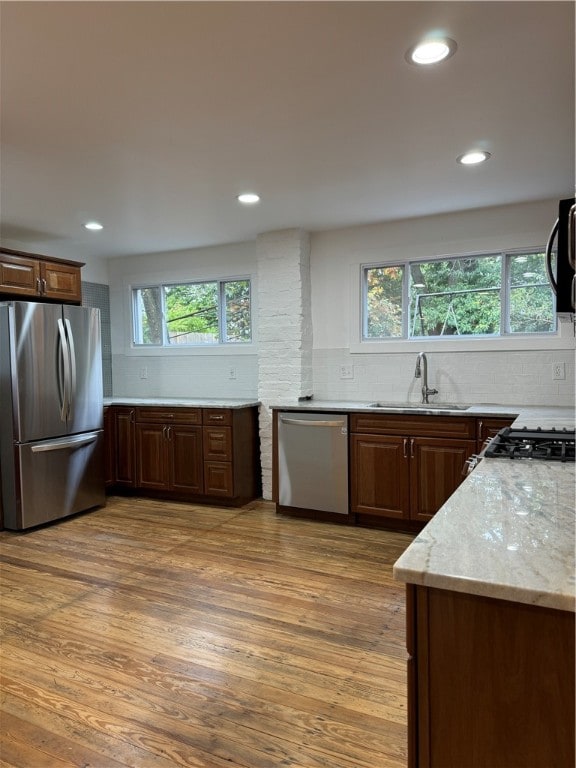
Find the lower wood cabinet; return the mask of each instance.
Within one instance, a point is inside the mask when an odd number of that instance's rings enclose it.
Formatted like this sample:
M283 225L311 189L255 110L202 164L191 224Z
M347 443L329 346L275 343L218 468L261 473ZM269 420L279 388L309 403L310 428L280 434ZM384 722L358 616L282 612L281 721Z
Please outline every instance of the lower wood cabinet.
M406 521L427 522L461 483L466 459L474 453L476 445L475 437L476 429L475 419L462 419L457 417L367 416L352 415L350 456L351 468L351 509L353 513ZM425 436L437 434L446 436Z
M484 417L477 420L477 444L476 449L478 453L483 449L484 445L488 439L494 437L502 429L511 426L516 417L505 418L495 417Z
M114 450L114 487L130 488L140 493L199 501L218 500L235 504L243 503L259 496L261 492L257 408L253 407L235 409L169 408L156 406L144 407L111 406L106 421L106 429L113 431L113 438L108 437L108 443Z
M131 488L135 486L136 476L135 431L135 409L128 407L113 407L114 443L114 465L115 485L122 487Z
M115 439L114 418L113 408L106 406L103 410L104 451L104 468L105 484L107 488L115 484L115 450L114 443Z
M575 614L571 612L421 586L407 585L408 714L408 768L488 768L573 768L575 764Z
M185 426L177 424L138 423L136 425L136 445L137 467L136 487L143 489L181 491L196 494L203 494L202 428L195 426Z

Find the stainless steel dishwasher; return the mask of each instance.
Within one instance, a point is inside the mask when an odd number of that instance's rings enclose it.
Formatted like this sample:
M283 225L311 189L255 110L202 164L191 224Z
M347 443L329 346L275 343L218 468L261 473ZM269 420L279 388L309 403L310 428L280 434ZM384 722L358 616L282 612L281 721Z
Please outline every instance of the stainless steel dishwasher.
M345 514L349 513L348 490L348 416L344 414L287 412L279 412L278 417L278 459L279 505L283 506Z

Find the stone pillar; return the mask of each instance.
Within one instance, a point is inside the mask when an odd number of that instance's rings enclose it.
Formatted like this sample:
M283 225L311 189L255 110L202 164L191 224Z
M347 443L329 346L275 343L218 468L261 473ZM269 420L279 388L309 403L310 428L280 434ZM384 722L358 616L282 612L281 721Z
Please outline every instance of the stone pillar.
M257 239L258 285L258 398L262 404L260 411L260 430L263 494L265 499L270 499L272 491L272 430L271 405L295 404L299 398L312 395L312 334L310 272L310 245L308 232L296 228L260 234Z

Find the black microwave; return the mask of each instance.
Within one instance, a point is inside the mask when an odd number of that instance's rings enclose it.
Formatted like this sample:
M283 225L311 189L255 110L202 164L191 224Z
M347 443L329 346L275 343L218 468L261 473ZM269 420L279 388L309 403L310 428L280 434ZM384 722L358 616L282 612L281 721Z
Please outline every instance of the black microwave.
M558 217L551 231L546 250L546 265L550 282L556 297L556 311L559 316L573 317L576 303L576 280L575 276L576 254L576 198L569 198L560 201ZM554 249L554 244L557 237L556 260L556 269L555 273L552 265Z

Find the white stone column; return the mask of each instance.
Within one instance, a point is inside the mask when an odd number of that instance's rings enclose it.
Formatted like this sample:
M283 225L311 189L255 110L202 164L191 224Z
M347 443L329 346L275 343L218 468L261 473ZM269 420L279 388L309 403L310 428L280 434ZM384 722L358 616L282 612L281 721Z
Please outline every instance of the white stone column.
M308 232L298 229L291 229L260 234L257 239L258 283L258 397L262 404L260 411L260 430L263 496L270 500L272 491L272 428L271 405L295 404L299 398L312 395L312 331L310 277L310 245Z

